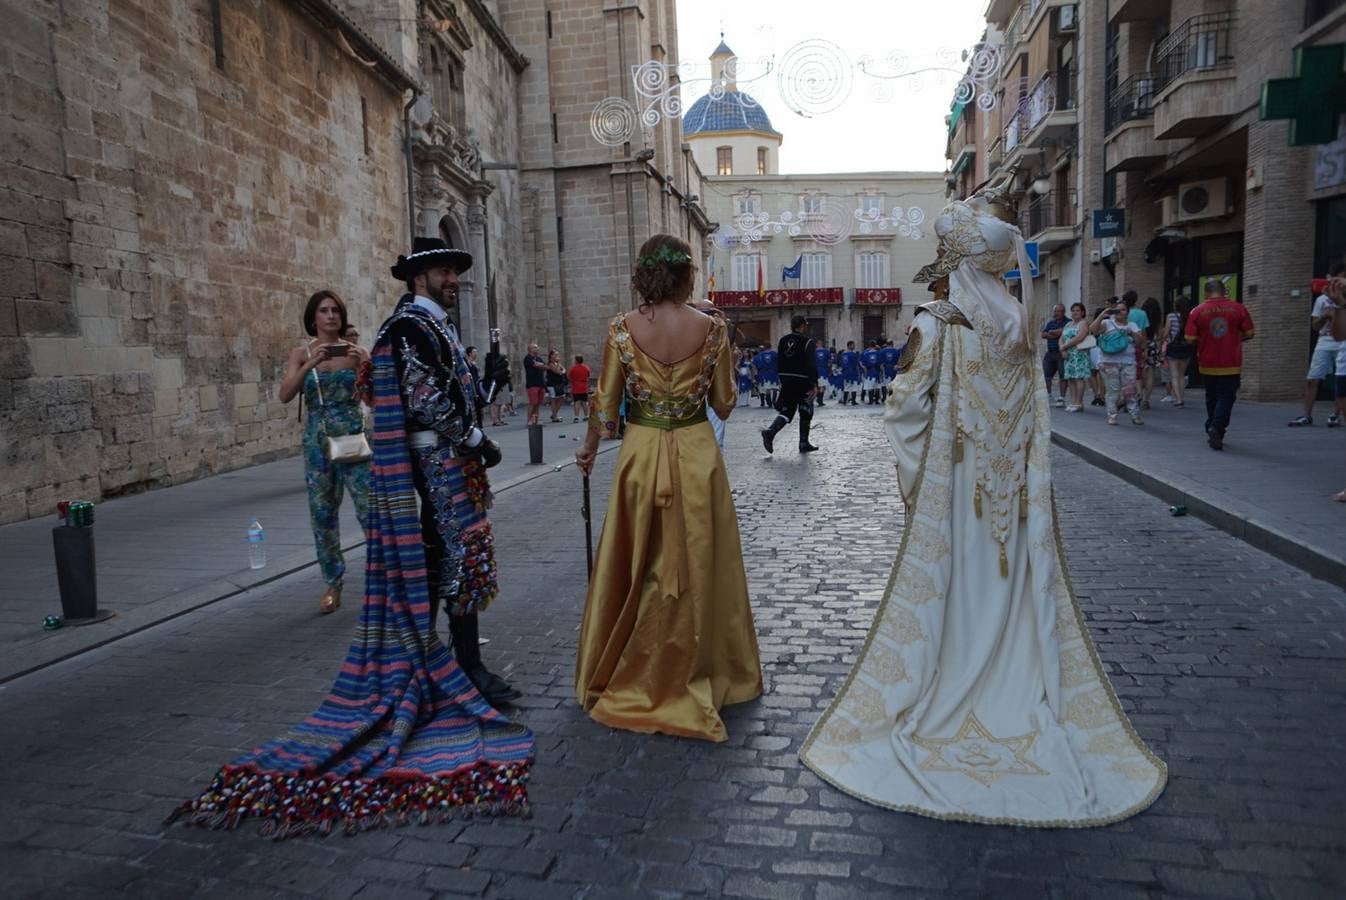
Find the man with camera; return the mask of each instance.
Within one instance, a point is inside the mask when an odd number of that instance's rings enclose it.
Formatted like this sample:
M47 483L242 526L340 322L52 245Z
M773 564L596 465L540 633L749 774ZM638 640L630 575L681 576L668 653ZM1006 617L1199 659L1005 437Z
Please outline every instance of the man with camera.
M473 264L471 255L433 238L416 238L411 255L399 257L391 273L409 288L380 332L375 345L375 418L393 390L380 376L379 362L391 355L405 427L412 482L420 500L420 522L430 600L430 630L433 634L439 604L448 615L454 655L468 678L493 707L520 697L521 693L484 666L479 649L478 614L490 604L498 592L491 525L486 514L492 500L485 471L501 461L500 448L477 427L479 387L449 313L457 302L459 275ZM397 460L389 460L387 466L396 468Z

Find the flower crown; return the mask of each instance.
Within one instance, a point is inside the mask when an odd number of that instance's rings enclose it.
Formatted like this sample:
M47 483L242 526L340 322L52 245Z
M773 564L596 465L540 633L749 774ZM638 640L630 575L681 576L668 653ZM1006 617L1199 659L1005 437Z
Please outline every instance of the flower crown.
M661 263L675 265L691 263L690 256L669 246L665 245L652 252L638 256L637 265L643 268L653 267Z

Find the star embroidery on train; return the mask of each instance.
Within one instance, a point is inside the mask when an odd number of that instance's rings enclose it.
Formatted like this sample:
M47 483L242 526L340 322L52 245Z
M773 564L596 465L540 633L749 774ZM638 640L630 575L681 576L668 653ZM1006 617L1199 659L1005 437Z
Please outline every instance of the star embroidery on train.
M1037 732L1017 737L995 738L970 711L958 732L951 738L938 739L913 735L914 742L931 754L919 764L921 769L933 772L955 772L964 774L989 788L996 780L1007 775L1043 775L1050 774L1026 758L1036 740Z

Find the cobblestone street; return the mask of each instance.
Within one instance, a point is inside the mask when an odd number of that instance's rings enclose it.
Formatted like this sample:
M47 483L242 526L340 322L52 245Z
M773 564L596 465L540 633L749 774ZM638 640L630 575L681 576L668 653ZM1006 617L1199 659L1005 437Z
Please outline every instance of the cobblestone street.
M538 732L531 817L272 843L258 837L255 825L220 833L162 826L164 814L206 785L217 767L310 713L332 682L358 612L354 590L337 615L318 616L319 576L310 568L0 686L0 890L6 897L418 897L589 898L689 895L826 900L843 897L1208 897L1268 900L1338 896L1346 883L1346 677L1346 595L1192 517L1171 518L1164 503L1054 448L1057 504L1076 591L1113 682L1138 731L1171 768L1168 790L1147 813L1108 828L1076 831L1032 830L943 823L870 807L820 783L796 758L800 743L848 670L885 587L902 522L890 455L873 409L826 407L814 422L820 454L798 457L790 428L767 459L756 437L767 411L741 408L729 427L728 458L768 688L762 700L727 710L725 745L611 731L590 721L573 702L573 662L585 580L579 479L571 468L502 492L493 513L503 571L502 599L482 619L485 659L527 693L516 716ZM615 453L599 456L592 499L601 517Z

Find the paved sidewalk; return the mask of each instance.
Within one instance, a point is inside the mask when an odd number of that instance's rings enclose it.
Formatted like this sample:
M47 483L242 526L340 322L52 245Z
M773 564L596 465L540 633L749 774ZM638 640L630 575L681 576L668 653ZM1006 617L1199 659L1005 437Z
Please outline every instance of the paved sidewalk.
M323 587L316 563L305 490L302 457L295 457L98 504L96 512L95 548L100 610L114 610L114 617L96 624L43 632L43 617L61 612L50 529L58 523L56 515L0 527L0 646L0 682L205 605L303 569L315 612ZM544 424L544 464L529 465L527 430L522 412L502 427L487 427L488 434L503 446L504 460L492 473L493 488L497 493L552 473L557 465L569 465L585 424ZM247 527L255 516L265 528L269 564L255 572L248 567ZM347 500L340 511L343 545L348 551L364 543L352 506ZM348 552L348 596L358 598L361 592L359 560ZM604 442L604 452L619 445Z
M283 578L1 686L0 791L0 897L430 900L468 895L507 900L621 900L682 897L804 900L1009 898L1151 900L1170 897L1281 900L1338 897L1346 880L1346 787L1339 762L1346 735L1346 594L1192 517L1170 518L1160 502L1058 448L1052 453L1057 482L1075 487L1060 498L1060 523L1077 594L1109 675L1139 732L1169 765L1169 786L1151 810L1110 827L1075 830L1000 828L931 820L868 806L821 783L796 757L803 739L846 675L884 592L903 520L889 453L874 410L829 410L820 418L819 453L801 458L788 442L767 460L755 432L766 415L742 411L729 424L728 454L767 689L764 698L727 709L728 741L721 745L606 729L587 718L574 701L573 671L585 576L578 478L571 468L502 495L494 512L503 596L481 620L488 662L526 691L516 716L538 733L532 819L482 820L277 843L260 838L255 823L231 833L162 826L164 813L204 786L216 767L309 714L327 691L350 642L359 609L349 603L333 616L317 616L309 573ZM615 458L607 453L593 478L595 513L602 514Z
M1144 489L1169 504L1185 505L1190 513L1326 581L1346 588L1346 504L1329 502L1328 496L1346 487L1346 428L1327 429L1328 404L1318 403L1319 424L1305 428L1287 428L1287 422L1302 412L1298 404L1237 403L1223 452L1213 451L1206 445L1204 391L1189 390L1185 409L1158 402L1163 389L1156 389L1152 409L1143 413L1144 426L1133 426L1124 413L1115 427L1108 426L1103 408L1086 406L1082 414L1067 414L1061 408L1053 411L1054 441L1092 463ZM1058 503L1072 487L1057 483Z

